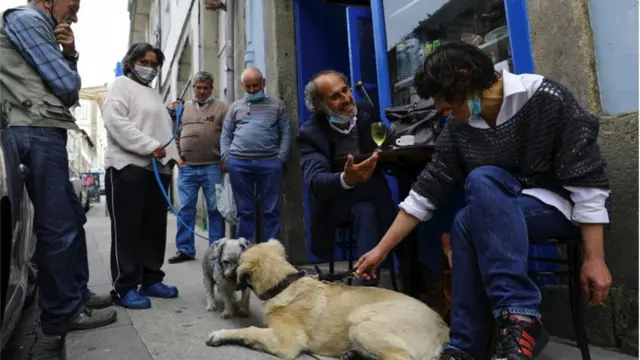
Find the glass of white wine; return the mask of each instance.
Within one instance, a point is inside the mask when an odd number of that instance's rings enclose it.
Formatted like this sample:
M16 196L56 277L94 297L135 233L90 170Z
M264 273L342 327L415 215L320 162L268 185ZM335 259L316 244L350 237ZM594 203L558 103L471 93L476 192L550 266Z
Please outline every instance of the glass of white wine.
M377 144L378 148L379 149L381 148L380 147L384 142L386 138L387 134L387 129L384 123L382 122L374 122L371 126L371 134L373 141Z

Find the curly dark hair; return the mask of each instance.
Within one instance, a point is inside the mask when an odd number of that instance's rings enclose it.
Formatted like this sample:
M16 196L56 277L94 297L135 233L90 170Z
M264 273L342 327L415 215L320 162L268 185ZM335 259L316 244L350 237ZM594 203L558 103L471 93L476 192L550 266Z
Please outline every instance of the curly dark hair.
M454 101L466 98L469 93L480 92L491 87L500 76L495 70L491 59L477 47L463 42L459 41L441 45L426 57L422 67L418 69L414 76L414 84L420 98L427 99L438 95L448 101Z
M149 51L152 51L156 54L158 62L158 66L160 67L164 64L165 57L163 53L160 49L155 47L148 43L135 43L130 46L122 61L123 71L124 75L129 75L133 70L136 61L144 58Z

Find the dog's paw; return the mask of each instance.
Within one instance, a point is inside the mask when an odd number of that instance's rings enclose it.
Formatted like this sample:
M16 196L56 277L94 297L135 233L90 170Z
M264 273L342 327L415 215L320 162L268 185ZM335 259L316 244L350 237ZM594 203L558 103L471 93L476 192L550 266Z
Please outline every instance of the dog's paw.
M206 342L206 345L214 347L218 346L223 345L223 338L225 330L218 330L210 333Z
M238 316L241 317L249 317L250 315L250 313L249 308L245 307L239 307L237 311Z
M232 318L234 314L233 311L224 310L220 315L221 318L224 319L228 319Z
M209 304L208 306L207 304L206 311L211 312L216 312L218 310L216 305L214 304Z

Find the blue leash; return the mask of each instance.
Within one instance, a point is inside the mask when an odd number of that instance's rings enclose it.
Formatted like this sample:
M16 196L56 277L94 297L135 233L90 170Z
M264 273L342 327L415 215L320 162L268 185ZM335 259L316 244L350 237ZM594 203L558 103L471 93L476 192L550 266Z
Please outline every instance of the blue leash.
M165 189L161 179L158 166L158 162L156 158L152 158L152 164L155 177L158 185L164 197L172 212L176 217L178 221L190 231L194 235L210 242L209 239L196 233L193 228L187 225L178 214L178 212L173 205L166 190ZM176 119L175 128L171 138L164 146L165 149L174 141L180 128L181 117L184 107L183 103L181 102L176 109L175 113Z

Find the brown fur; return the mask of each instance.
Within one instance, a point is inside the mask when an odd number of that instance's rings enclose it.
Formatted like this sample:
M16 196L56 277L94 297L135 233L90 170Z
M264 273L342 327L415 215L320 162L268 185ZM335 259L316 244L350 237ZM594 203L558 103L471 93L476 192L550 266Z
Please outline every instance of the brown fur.
M354 287L338 284L321 282L311 277L304 277L294 282L278 295L264 303L264 314L268 328L251 327L242 329L212 331L206 343L212 347L227 344L238 344L273 354L285 359L295 359L302 351L320 355L336 357L355 352L367 359L406 360L433 359L439 352L441 347L448 339L448 327L438 314L419 301L402 294L385 289L368 287ZM286 261L284 248L278 240L272 240L247 249L238 268L238 277L247 276L247 281L257 294L263 294L288 276L298 271Z

